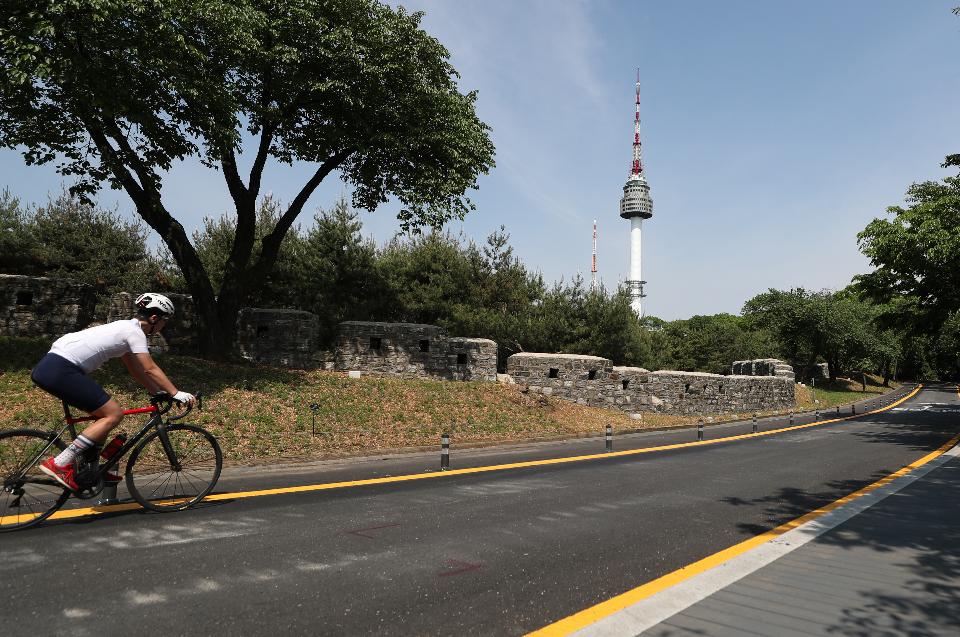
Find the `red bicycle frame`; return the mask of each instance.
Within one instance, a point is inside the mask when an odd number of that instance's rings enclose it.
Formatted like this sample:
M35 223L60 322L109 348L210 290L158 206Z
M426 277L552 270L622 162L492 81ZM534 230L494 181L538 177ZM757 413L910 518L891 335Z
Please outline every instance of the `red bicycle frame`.
M96 416L73 417L70 412L68 405L64 402L63 405L66 422L71 425L82 422L98 420ZM147 407L124 410L123 414L127 415L147 413L153 413L159 410L155 404Z

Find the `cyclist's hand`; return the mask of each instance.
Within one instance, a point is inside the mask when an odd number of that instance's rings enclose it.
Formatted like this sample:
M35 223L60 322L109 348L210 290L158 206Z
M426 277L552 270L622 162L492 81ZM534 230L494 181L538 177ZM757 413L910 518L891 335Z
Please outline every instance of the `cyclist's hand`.
M183 391L179 391L174 395L173 400L180 404L187 404L193 406L196 402L196 397L192 394Z

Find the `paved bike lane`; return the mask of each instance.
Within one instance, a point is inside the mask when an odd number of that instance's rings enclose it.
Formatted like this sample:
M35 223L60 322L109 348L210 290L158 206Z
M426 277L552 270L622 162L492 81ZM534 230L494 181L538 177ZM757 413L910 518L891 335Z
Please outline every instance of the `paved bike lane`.
M960 635L960 616L954 611L960 594L960 446L951 450L872 492L742 555L629 606L571 634L582 635L643 635L653 637L772 635L787 637L793 635Z

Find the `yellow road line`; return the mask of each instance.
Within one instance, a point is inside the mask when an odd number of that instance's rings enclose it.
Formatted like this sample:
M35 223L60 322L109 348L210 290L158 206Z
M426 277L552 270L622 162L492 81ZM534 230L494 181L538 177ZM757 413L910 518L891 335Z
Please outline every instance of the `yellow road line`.
M207 496L203 501L217 501L285 494L337 489L450 477L464 475L614 458L702 446L761 437L848 420L886 411L913 397L924 387L919 384L911 393L885 407L861 414L753 433L743 434L707 440L620 451L503 464L445 471L309 485L217 494ZM140 508L137 503L70 509L59 511L50 516L50 520L72 518ZM0 525L11 522L11 516L0 517Z
M527 634L527 637L554 637L568 635L680 583L722 564L812 520L816 519L842 506L882 487L939 457L960 442L959 434L939 448L895 472L861 489L773 529L669 573L659 578ZM958 397L960 397L960 386L958 386Z

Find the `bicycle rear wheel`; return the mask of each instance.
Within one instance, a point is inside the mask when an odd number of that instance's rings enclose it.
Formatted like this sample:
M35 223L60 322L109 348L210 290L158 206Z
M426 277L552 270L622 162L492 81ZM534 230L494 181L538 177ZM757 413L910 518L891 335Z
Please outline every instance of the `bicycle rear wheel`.
M133 451L126 470L126 485L133 498L145 508L157 511L177 511L185 509L200 501L212 491L219 477L222 466L222 452L215 438L205 430L196 426L184 424L172 424L151 433ZM165 448L164 435L169 441L169 449Z
M70 496L70 491L39 470L39 464L46 456L58 453L65 448L65 444L58 438L51 443L51 434L26 428L0 432L0 500L0 532L22 529L39 523L59 509ZM40 452L49 447L45 453Z

